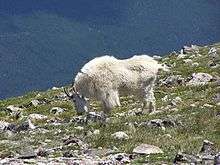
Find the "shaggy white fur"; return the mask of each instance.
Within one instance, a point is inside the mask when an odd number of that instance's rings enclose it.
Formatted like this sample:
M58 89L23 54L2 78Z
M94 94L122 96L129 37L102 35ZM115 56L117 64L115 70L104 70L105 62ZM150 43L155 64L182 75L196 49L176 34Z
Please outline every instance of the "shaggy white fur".
M158 70L161 69L167 71L166 67L160 64L155 60L151 57L146 55L142 55L138 56L134 56L128 59L117 59L112 56L104 56L96 58L90 61L84 65L80 72L76 75L74 83L74 87L77 92L84 97L93 98L97 100L102 102L105 113L109 113L112 108L122 105L120 103L119 95L127 95L132 94L138 97L143 103L143 111L145 113L154 111L155 109L154 85L156 78ZM85 105L81 104L80 103L81 107L77 107L78 111L82 111L83 108L89 109Z

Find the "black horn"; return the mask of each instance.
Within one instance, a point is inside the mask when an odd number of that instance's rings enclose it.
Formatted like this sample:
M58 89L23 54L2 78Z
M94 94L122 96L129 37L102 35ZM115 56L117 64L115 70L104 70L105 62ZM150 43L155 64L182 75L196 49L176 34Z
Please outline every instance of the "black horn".
M67 92L66 88L64 88L64 93L70 98L74 97Z

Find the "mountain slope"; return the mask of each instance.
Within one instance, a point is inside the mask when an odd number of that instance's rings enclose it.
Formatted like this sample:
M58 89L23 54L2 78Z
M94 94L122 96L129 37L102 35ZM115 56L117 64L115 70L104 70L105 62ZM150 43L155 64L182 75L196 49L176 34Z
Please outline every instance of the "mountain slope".
M220 151L220 87L220 74L219 70L220 64L220 43L202 47L195 46L186 48L186 54L171 53L171 54L162 58L161 62L166 64L171 67L171 72L167 73L161 72L159 76L155 91L157 103L157 113L146 115L142 115L137 111L141 104L132 97L121 97L122 107L114 109L112 113L104 123L100 114L101 108L98 102L91 102L91 107L97 112L86 116L76 116L71 102L67 101L62 89L55 89L42 92L32 92L23 96L0 101L0 129L5 128L0 135L0 162L8 161L17 162L49 162L72 163L77 160L82 163L89 161L95 163L102 162L113 162L117 163L128 162L135 164L142 163L158 164L176 162L213 163L214 156ZM142 143L158 146L164 152L159 154L141 155L133 153L133 149ZM119 131L123 131L122 135L119 139L115 139L113 134ZM199 73L204 73L201 79L196 79ZM201 150L202 144L209 145L210 149L206 147ZM26 123L30 119L34 126ZM9 105L22 108L10 108ZM35 116L36 113L46 116ZM197 85L195 84L207 81L208 82ZM8 122L9 126L3 123L2 121ZM64 110L61 110L52 107L59 107ZM212 76L211 81L208 76Z

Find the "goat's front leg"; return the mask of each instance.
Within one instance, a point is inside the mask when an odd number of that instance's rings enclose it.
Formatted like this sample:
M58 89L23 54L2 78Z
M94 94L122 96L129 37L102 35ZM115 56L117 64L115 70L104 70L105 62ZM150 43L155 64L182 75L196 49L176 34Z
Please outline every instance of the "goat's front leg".
M110 89L106 95L105 100L102 101L103 105L104 111L106 114L109 114L114 107L121 106L119 96L118 91L111 90Z

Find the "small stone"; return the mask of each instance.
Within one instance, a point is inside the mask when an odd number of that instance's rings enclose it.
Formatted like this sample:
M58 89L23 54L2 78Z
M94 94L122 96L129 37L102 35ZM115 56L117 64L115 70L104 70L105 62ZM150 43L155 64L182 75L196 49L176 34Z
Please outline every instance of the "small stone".
M209 50L208 54L209 56L214 58L218 57L217 49L214 47L213 47Z
M35 96L37 97L41 97L41 94L39 93Z
M196 104L190 104L190 107L194 108L195 106L196 108Z
M36 125L35 127L34 124L30 121L32 120L28 119L28 124L30 129L36 129Z
M154 120L150 120L147 124L147 126L154 127L162 127L163 125L162 124L163 120L161 119L152 119Z
M108 160L112 161L107 163L108 164L129 164L130 162L130 158L128 154L124 153L119 153L115 154L112 154L108 156L107 155L107 160ZM103 161L103 164L106 164L106 162L104 163Z
M214 106L212 105L207 103L203 105L203 107L212 108Z
M4 121L0 121L0 130L4 130L7 129L10 124L10 123Z
M172 105L176 106L183 101L182 100L180 97L175 97L177 98L174 98L171 102Z
M106 115L104 113L100 112L101 113L93 112L89 112L86 117L87 122L101 122L101 123L106 121Z
M170 138L171 138L173 137L169 134L165 134L164 136Z
M63 157L65 157L69 158L74 156L73 152L72 154L71 151L66 151L63 153Z
M220 93L216 93L218 94L215 94L214 98L213 98L215 102L220 102Z
M213 150L214 143L207 140L204 140L203 143L203 145L200 151L200 153L212 154Z
M56 87L52 87L52 90L58 90L60 88Z
M25 148L21 151L21 153L18 157L18 159L30 159L38 157L37 156L37 155L31 147L30 146Z
M210 74L206 73L193 73L192 75L192 79L186 84L189 85L195 86L199 85L204 85L211 81L213 78Z
M157 55L155 55L153 56L154 60L158 60L158 61L162 59L162 57Z
M220 165L220 153L219 153L215 156L214 160L214 164L216 165Z
M146 126L146 125L150 127L159 127L163 129L161 130L165 130L165 127L175 127L177 125L173 120L169 119L162 119L164 120L160 119L152 119L154 120L150 120L149 122L144 122L139 125L142 126Z
M202 161L199 157L192 155L182 153L178 153L175 157L174 160L174 164L179 164L179 162L189 164L201 164L201 160Z
M15 132L26 131L30 128L30 126L28 122L28 121L26 121L16 126L12 129L11 130ZM31 128L35 129L35 126L33 125L31 125ZM28 119L29 120L30 122L30 119Z
M47 118L47 116L40 114L31 114L28 116L30 120L46 120Z
M220 106L220 102L219 102L215 105Z
M66 94L65 93L61 93L57 95L55 95L55 99L56 99L64 101L68 100L68 98Z
M76 126L78 127L74 127L75 129L80 131L84 130L84 127L80 126Z
M13 105L9 105L6 109L10 111L12 113L13 112L22 111L23 109L15 106Z
M78 144L76 145L82 144L82 141L79 139L75 137L71 136L69 136L69 137L64 139L63 141L64 145L68 145L73 143L74 144Z
M133 109L128 111L127 114L129 116L139 116L143 114L143 112L142 108L135 108Z
M121 140L125 140L129 139L129 137L125 132L122 131L116 132L110 136L113 137L115 139Z
M57 114L55 115L60 114L66 111L67 110L59 107L53 107L50 111L50 113Z
M38 147L36 151L35 151L37 155L38 156L45 157L49 154L46 149L45 149L41 146L39 147Z
M158 147L153 145L146 144L142 144L138 146L133 149L133 153L140 154L147 154L145 155L154 154L159 154L164 152Z
M171 75L173 76L166 77L166 78L159 81L160 84L163 85L170 86L183 84L185 81L183 77L181 76L183 75Z
M36 107L40 104L40 101L38 100L32 100L31 102L31 106L32 104L35 108Z
M195 67L199 66L199 63L197 62L195 62L191 64L193 65L191 66Z
M190 46L183 46L184 52L188 53L189 52L195 53L199 53L199 47L196 45L192 45Z
M73 117L74 118L70 121L76 124L86 124L87 122L87 118L86 117L82 115L83 116L79 116Z
M134 123L128 123L129 130L132 132L136 132L136 129Z
M182 53L180 53L177 58L177 59L181 59L187 57L187 55Z
M163 102L167 102L169 99L168 100L168 95L166 95L161 99Z
M94 136L95 135L99 135L100 134L100 130L97 129L93 131Z
M190 59L187 59L183 60L186 64L192 64L194 62Z

